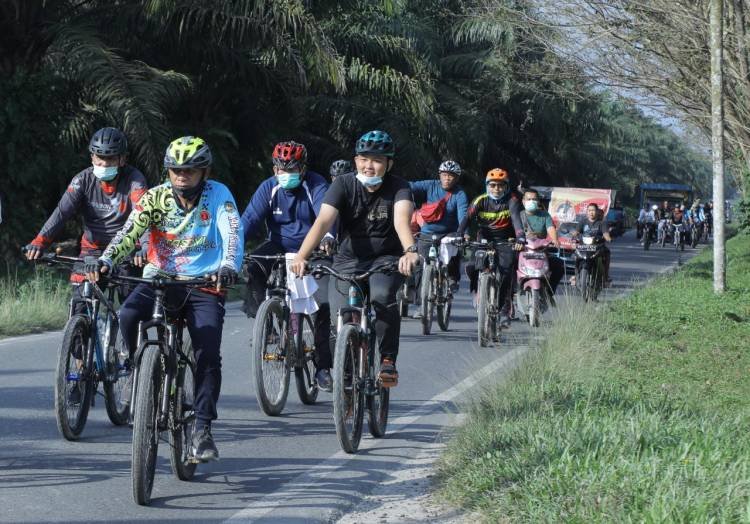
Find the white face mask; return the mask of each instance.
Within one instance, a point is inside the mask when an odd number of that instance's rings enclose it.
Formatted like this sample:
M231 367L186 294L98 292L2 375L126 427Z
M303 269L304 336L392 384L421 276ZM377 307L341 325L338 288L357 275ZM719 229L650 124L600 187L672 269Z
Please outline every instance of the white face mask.
M383 182L383 178L375 176L371 177L365 175L361 173L357 173L356 177L364 186L368 186L370 187L379 185Z
M97 179L104 181L111 181L117 176L118 172L118 166L111 166L107 167L103 166L99 166L93 165L93 172Z

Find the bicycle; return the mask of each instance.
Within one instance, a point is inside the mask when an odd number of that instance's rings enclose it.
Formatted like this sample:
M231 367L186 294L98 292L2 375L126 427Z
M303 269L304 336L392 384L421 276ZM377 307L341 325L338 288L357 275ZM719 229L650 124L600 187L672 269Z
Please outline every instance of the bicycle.
M684 251L685 243L685 227L683 223L676 224L672 223L671 225L673 229L673 243L676 251Z
M311 316L303 313L293 313L289 305L289 291L287 287L286 254L277 255L246 255L245 260L250 262L254 259L274 261L266 286L266 300L258 307L253 330L251 367L256 389L256 398L261 409L268 416L279 416L283 410L287 401L290 377L290 370L294 370L297 391L301 402L306 405L311 405L316 402L319 390L315 377L316 365L315 331ZM312 260L326 257L326 254L317 253L312 256Z
M90 408L94 405L95 396L101 383L108 417L113 424L119 426L127 424L129 416L129 406L125 399L127 395L126 387L131 373L131 364L128 355L124 352L119 331L119 323L114 303L117 287L110 279L106 287L106 293L97 285L86 280L80 284L81 288L80 297L71 298L68 320L63 330L63 339L58 351L55 375L54 405L57 428L66 440L77 440L84 429ZM84 263L84 259L50 253L42 256L37 262L63 266L74 271Z
M333 416L338 440L345 453L355 453L358 449L363 427L365 406L368 411L368 429L373 438L382 438L386 432L389 409L389 389L382 386L379 377L381 361L375 357L377 340L373 324L373 314L369 294L365 291L363 282L376 273L393 273L398 271L398 263L388 263L357 275L345 275L327 266L317 265L311 268L310 273L317 277L327 274L349 283L349 305L340 309L337 316L337 338L334 355L333 388L334 405Z
M507 274L497 270L501 267L513 268L513 259L515 255L513 248L515 240L488 242L470 242L465 244L475 249L475 257L481 257L481 262L478 289L479 298L478 303L478 338L480 347L487 347L490 343L498 340L498 322L504 302L504 297L500 297L500 290L504 280L512 278L512 270L508 270ZM506 263L502 266L497 263L498 256L503 256Z
M420 286L420 300L422 331L422 335L429 335L431 330L433 315L436 309L438 325L442 331L448 331L453 295L449 285L448 272L448 265L444 264L439 255L441 243L441 237L434 235L430 237L426 235L419 238L419 242L427 242L431 244L423 268Z
M196 422L193 403L194 389L195 359L190 342L183 343L184 320L167 307L167 290L178 287L198 288L216 285L208 279L173 280L165 278L112 277L117 280L132 283L149 285L154 291L154 301L151 320L139 322L138 333L138 344L134 358L134 377L131 401L133 430L131 476L134 501L140 505L148 505L151 499L160 434L167 431L170 448L170 464L174 475L180 480L192 480L198 461L192 454L189 445ZM148 329L156 329L156 338L149 338Z

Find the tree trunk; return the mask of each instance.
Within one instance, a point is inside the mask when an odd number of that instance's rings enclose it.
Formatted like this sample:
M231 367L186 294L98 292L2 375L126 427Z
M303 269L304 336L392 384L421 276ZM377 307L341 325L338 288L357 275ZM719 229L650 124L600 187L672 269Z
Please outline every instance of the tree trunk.
M714 291L718 294L724 293L726 286L725 260L726 262L724 227L725 223L724 202L724 135L723 86L722 64L723 58L723 0L711 0L710 23L711 75L712 150L713 172L713 228L714 232L713 247L714 253L713 276Z

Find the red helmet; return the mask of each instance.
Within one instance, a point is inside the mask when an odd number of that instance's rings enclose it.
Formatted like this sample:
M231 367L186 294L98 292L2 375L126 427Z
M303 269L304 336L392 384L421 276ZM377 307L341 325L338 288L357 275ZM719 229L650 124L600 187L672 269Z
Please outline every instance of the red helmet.
M274 149L272 157L274 165L282 169L301 168L305 166L307 161L307 151L304 145L293 141L279 142Z

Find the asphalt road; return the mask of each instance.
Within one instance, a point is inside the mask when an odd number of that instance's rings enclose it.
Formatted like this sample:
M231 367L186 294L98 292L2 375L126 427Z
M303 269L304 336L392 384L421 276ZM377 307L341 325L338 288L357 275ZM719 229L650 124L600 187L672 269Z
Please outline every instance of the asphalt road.
M404 320L399 361L400 385L391 393L391 413L388 434L384 439L373 440L366 432L358 455L347 455L339 450L332 419L331 395L322 393L316 406L302 406L292 385L284 415L273 418L263 415L257 406L250 376L249 341L252 325L233 303L227 313L222 350L224 371L223 387L214 434L222 458L217 462L200 466L193 482L183 482L171 477L165 444L161 445L151 507L139 507L132 501L130 475L131 429L111 426L99 396L79 442L66 442L57 432L53 412L53 371L61 332L0 340L0 511L0 522L15 522L210 521L297 522L334 521L380 483L393 478L417 456L429 448L454 421L466 392L483 380L499 380L528 346L530 331L520 322L515 322L495 348L478 348L476 337L476 317L464 284L454 303L451 331L422 337L417 320ZM666 248L644 252L630 232L612 244L614 286L607 294L611 297L691 256L689 248L683 255Z

